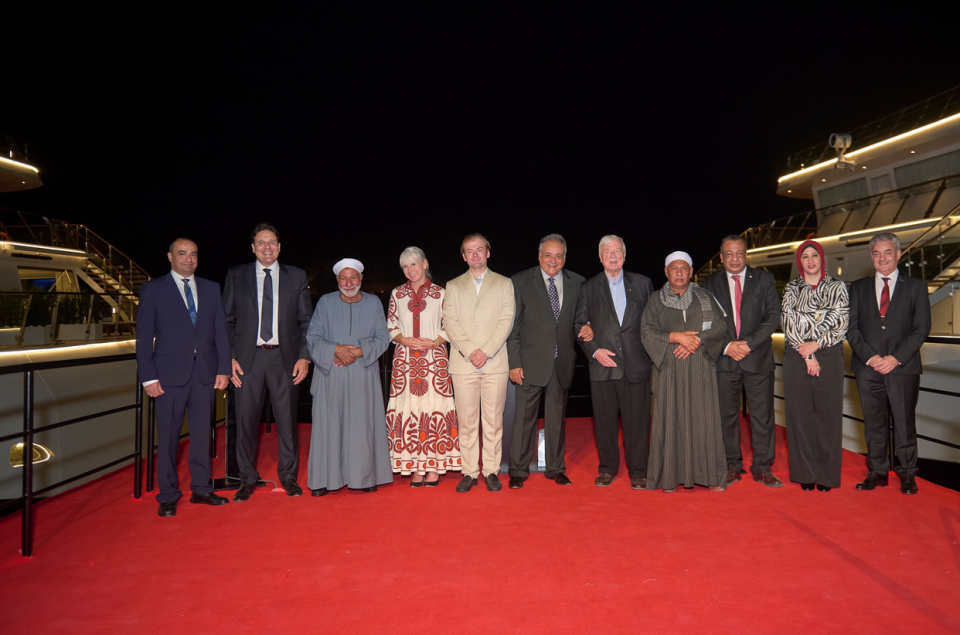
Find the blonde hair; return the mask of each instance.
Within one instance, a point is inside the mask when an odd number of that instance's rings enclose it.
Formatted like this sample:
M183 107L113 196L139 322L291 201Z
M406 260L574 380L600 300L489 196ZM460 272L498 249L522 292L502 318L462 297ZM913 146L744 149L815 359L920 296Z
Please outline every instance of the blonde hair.
M401 267L414 262L426 262L427 260L426 256L423 250L415 246L411 246L404 249L401 254L399 260ZM432 275L428 267L425 271L425 273L428 279L432 280Z

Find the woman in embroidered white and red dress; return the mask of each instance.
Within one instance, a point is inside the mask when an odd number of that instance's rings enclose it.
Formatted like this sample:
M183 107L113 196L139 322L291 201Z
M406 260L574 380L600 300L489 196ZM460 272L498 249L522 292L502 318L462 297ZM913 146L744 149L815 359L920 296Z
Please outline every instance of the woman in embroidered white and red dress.
M416 247L407 247L400 256L400 263L407 282L391 292L387 318L389 333L395 345L390 394L386 415L386 421L393 472L411 476L411 487L438 486L440 475L450 471L461 471L461 465L456 413L450 376L445 333L442 324L442 308L444 290L430 280L428 262L423 251Z

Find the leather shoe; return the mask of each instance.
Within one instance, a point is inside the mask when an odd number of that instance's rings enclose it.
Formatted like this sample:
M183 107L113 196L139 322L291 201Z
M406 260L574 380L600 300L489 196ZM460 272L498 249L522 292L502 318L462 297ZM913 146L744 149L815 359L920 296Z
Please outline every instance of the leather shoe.
M804 491L810 491L814 490L815 486L815 483L801 483L801 489Z
M741 481L743 476L737 471L729 471L729 469L726 473L726 483L728 486L737 481Z
M559 485L568 486L572 485L572 483L568 477L564 473L560 473L549 478L554 482Z
M524 481L522 478L516 476L512 476L509 478L508 487L511 489L519 489L523 487Z
M491 473L486 476L485 479L487 490L493 492L502 490L502 484L498 477L496 473Z
M822 485L818 483L816 486L817 490L823 492L829 492L831 489L831 487L823 486Z
M595 480L595 485L598 487L607 487L611 485L616 479L616 475L606 474L600 474Z
M465 475L461 480L456 487L456 492L461 493L465 493L470 491L479 481L475 478Z
M195 504L204 504L216 506L229 504L228 499L212 493L205 495L199 495L193 492L189 502Z
M865 480L856 485L857 490L865 491L873 490L877 487L884 487L888 486L888 477L871 472L868 475Z
M174 502L168 502L164 503L159 503L158 514L161 517L171 517L176 515L177 511L176 507L178 503Z
M905 476L901 478L901 493L908 495L913 495L918 493L918 487L914 476Z
M291 478L281 483L285 490L288 497L298 497L302 495L303 491L301 487L297 484L296 480Z
M255 489L256 485L254 484L243 483L234 495L233 497L233 501L238 502L243 502L248 501Z
M642 490L646 489L646 478L645 477L641 478L630 478L631 489L638 490Z
M782 487L783 484L781 480L770 472L765 472L760 475L753 474L753 481L760 482L767 487L776 488Z
M320 488L318 489L312 490L311 496L315 497L321 497L327 495L330 491L326 488Z
M373 486L365 488L360 488L360 490L359 491L367 493L371 493L379 491L376 485Z

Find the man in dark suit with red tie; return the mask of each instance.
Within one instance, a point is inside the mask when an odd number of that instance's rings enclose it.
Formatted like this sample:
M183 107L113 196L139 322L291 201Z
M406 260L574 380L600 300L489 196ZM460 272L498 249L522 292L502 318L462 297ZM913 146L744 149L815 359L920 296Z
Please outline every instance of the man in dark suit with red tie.
M781 307L773 276L768 272L747 266L746 243L740 235L730 235L722 240L720 256L724 269L706 278L703 286L711 292L726 313L727 332L722 347L723 353L717 361L718 396L727 464L727 485L740 480L743 466L739 417L741 390L745 391L750 417L753 457L750 469L753 479L769 487L782 487L782 481L770 471L775 456L774 379L775 366L772 351L771 336L780 324Z
M191 504L226 505L228 500L213 493L209 452L210 430L216 390L227 388L230 365L230 348L218 284L195 276L198 259L197 243L185 238L178 238L170 245L168 257L171 263L171 274L147 282L140 288L136 336L136 352L139 378L147 394L156 400L158 439L157 478L160 491L157 497L160 517L174 517L179 496L176 457L185 414L189 413L189 463L191 475Z
M931 330L931 315L927 287L923 281L900 273L898 267L901 251L898 237L892 233L880 233L871 238L870 248L875 274L854 282L850 289L850 319L847 339L853 351L852 368L855 374L864 418L864 434L868 449L867 454L868 474L865 480L857 485L857 490L869 490L888 485L889 461L887 451L889 416L893 421L897 468L902 494L917 494L917 444L915 415L922 369L920 348Z
M252 250L256 258L254 262L229 269L224 288L223 301L228 333L233 355L231 380L236 387L237 419L237 458L242 483L233 500L242 503L250 498L260 478L256 465L260 418L265 395L269 394L277 424L278 442L278 479L289 497L302 496L302 489L298 484L298 445L296 414L296 403L300 384L308 373L308 355L306 334L313 313L305 270L279 263L280 244L278 231L274 226L264 223L255 227L251 235Z

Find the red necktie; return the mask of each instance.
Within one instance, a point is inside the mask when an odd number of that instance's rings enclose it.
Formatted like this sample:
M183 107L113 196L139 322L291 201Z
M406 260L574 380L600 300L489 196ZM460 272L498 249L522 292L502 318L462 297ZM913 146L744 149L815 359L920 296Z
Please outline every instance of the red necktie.
M740 275L733 275L732 277L735 282L735 316L737 337L740 338L741 320L741 315L742 289L740 281Z
M879 308L880 315L882 320L885 319L888 309L890 301L889 278L885 277L881 279L884 281L884 286L881 293Z

